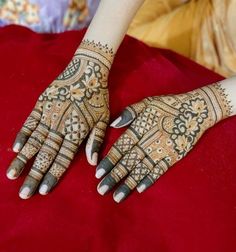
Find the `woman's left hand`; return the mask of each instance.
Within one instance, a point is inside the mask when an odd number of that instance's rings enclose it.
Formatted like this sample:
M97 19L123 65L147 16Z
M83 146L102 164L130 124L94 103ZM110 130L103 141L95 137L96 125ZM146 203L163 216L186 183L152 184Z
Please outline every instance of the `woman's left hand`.
M173 165L187 155L197 142L205 131L219 121L229 116L231 108L225 97L224 91L220 84L214 84L185 94L154 97L147 98L140 102L126 108L120 117L110 125L116 128L122 127L132 122L130 126L116 142L112 147L107 155L100 163L97 168L96 177L99 178L106 174L105 178L98 184L98 192L103 195L112 189L118 183L125 178L123 182L114 193L113 197L116 202L121 202L137 187L138 192L142 192L152 185L153 183Z

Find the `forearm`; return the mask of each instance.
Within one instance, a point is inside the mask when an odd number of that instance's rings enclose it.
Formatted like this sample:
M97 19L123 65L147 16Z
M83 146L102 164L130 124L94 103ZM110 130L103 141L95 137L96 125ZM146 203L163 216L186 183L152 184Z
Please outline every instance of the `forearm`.
M93 41L97 44L99 43L103 45L107 45L109 49L111 49L115 54L119 47L124 37L130 23L135 14L144 1L145 0L101 0L100 4L94 17L83 39L84 40Z
M225 93L227 96L227 98L230 103L230 104L232 107L230 116L236 115L236 76L229 78L224 80L220 82L219 82L224 89L225 89Z

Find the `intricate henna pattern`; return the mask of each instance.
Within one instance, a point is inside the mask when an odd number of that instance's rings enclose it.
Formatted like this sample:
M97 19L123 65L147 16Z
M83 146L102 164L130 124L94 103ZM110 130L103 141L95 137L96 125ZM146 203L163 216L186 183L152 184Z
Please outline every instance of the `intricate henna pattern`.
M21 189L21 192L25 193L27 198L33 194L44 176L43 187L42 193L46 194L57 182L67 169L73 158L79 146L91 130L91 133L86 148L88 160L91 164L96 164L97 153L102 142L109 119L109 109L107 84L108 76L114 55L107 45L103 46L99 43L87 41L83 41L75 53L73 58L66 68L49 86L40 96L34 109L26 121L17 137L14 145L16 150L21 150L8 169L8 177L13 178L18 177L28 160L37 154L35 161L32 168Z
M194 146L206 130L221 120L227 117L231 114L231 106L221 86L219 83L201 88L185 94L154 97L147 98L139 104L132 105L124 111L114 127L119 127L133 121L129 128L118 140L113 146L106 157L100 163L97 168L96 176L99 178L105 174L108 173L98 186L98 190L100 194L104 194L110 190L122 179L128 175L123 184L114 192L114 199L118 202L126 198L133 189L137 187L140 192L144 190L154 183L159 177L167 171L169 167L173 165L184 157Z

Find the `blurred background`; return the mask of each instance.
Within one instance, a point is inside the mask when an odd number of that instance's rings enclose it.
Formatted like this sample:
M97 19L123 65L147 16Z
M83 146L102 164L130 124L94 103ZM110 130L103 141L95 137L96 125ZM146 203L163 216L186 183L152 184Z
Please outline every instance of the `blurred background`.
M232 76L236 70L236 31L234 24L236 17L234 14L236 9L236 0L146 0L129 27L128 34L142 41L151 46L171 49L226 77ZM56 33L63 32L67 30L78 30L87 27L96 11L100 0L15 0L0 0L0 26L15 24L25 26L37 32L44 33Z

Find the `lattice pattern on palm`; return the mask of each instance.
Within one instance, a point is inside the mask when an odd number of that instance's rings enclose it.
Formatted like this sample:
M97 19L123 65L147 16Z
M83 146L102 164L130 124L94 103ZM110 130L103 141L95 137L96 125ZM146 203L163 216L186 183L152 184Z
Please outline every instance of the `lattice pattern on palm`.
M81 61L79 58L74 58L74 60L72 60L63 72L59 75L57 79L60 80L65 80L71 78L71 76L75 75L77 71L78 71L80 67Z

